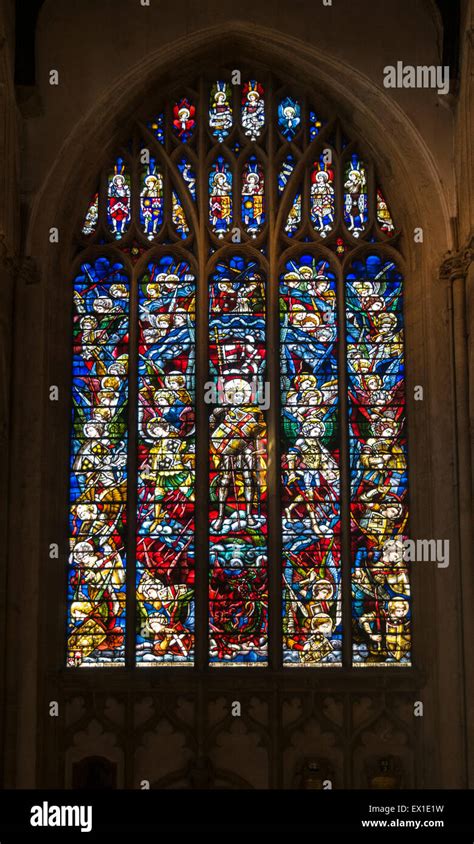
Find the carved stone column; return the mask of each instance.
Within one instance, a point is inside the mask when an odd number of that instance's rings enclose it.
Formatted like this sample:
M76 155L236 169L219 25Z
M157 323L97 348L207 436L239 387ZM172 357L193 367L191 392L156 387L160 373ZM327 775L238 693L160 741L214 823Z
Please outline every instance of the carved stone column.
M17 127L17 112L14 92L13 69L13 3L9 0L0 0L0 225L0 455L0 670L0 759L4 759L7 711L8 707L6 676L6 654L9 647L14 649L14 644L8 639L6 590L7 578L7 526L9 495L9 441L11 428L12 341L13 333L13 300L14 280L18 265L18 255L20 239L18 170L19 146ZM0 788L4 785L5 768L0 764Z
M6 663L6 651L8 647L6 618L7 548L6 538L7 534L9 466L10 407L12 322L13 312L13 282L15 267L15 261L8 252L3 235L0 231L0 453L3 457L0 461L0 536L4 538L0 545L0 746L0 758L4 759L5 713L7 708L5 667ZM3 787L3 769L0 769L0 787Z
M460 645L463 653L464 675L464 699L467 781L465 786L473 788L474 784L474 671L472 663L471 650L474 637L474 617L472 611L474 596L474 577L472 547L473 535L472 472L473 449L470 433L470 410L469 406L470 384L473 374L469 364L472 359L472 332L470 322L468 291L468 280L472 289L474 243L472 237L468 244L456 253L448 253L440 269L440 277L448 286L451 322L451 346L453 381L455 401L454 408L454 423L456 434L456 482L460 559L451 559L453 575L458 578L459 590Z

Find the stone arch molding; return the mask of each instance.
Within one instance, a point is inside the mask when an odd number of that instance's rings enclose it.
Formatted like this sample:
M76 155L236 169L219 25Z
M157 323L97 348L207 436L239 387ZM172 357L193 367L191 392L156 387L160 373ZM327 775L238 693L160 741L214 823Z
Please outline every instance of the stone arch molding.
M134 109L149 96L151 104L163 79L169 85L171 75L184 81L199 70L202 63L213 59L227 62L231 60L252 63L257 55L259 63L286 74L289 67L291 77L313 83L316 90L321 90L334 107L334 112L351 123L354 133L370 151L374 161L379 163L385 189L390 198L395 215L402 220L407 231L423 225L426 236L440 255L452 247L448 205L434 160L422 137L396 101L354 67L316 47L272 29L237 21L231 21L177 39L146 56L116 82L78 123L63 144L61 151L36 196L32 208L26 243L26 254L44 255L45 227L61 224L62 244L70 242L78 220L78 200L90 193L99 165L115 140L117 127L127 122ZM417 185L423 184L423 191L410 189L414 173ZM43 267L49 279L52 267Z
M434 495L436 475L443 477L446 489L454 485L450 446L452 393L450 363L446 350L450 342L446 311L446 285L437 281L439 265L447 250L453 248L447 200L430 149L394 98L356 69L319 48L274 30L237 21L182 36L146 56L110 87L68 135L33 202L26 240L26 251L38 261L38 294L42 300L39 320L35 324L38 353L45 365L38 377L43 383L42 477L45 489L59 480L52 475L52 463L59 458L51 449L53 431L61 450L65 444L68 421L67 411L53 412L45 384L52 383L69 390L69 373L62 350L69 345L70 285L74 258L74 240L89 198L95 190L98 173L107 156L115 154L117 141L148 101L152 111L162 88L185 83L207 65L239 63L251 68L255 60L281 76L316 88L375 163L395 219L401 222L404 233L400 243L404 266L407 374L407 385L425 384L429 400L408 415L411 474L412 532L418 537L449 536L457 544L446 503ZM438 593L441 601L446 582L434 579L432 568L425 577L433 593L421 588L419 573L414 571L413 592L425 596L414 608L414 658L419 667L428 666L432 649L429 630L435 608L433 595ZM63 519L60 495L42 513L38 531L45 543ZM431 426L433 412L444 407L443 428L436 430ZM49 245L48 236L50 226L60 227L60 245ZM425 233L422 247L414 243L411 232L421 225ZM59 579L49 571L45 575L55 595ZM437 627L435 635L443 646L441 633ZM55 631L44 636L59 636L59 624ZM447 589L456 589L452 579ZM31 558L26 565L36 565Z

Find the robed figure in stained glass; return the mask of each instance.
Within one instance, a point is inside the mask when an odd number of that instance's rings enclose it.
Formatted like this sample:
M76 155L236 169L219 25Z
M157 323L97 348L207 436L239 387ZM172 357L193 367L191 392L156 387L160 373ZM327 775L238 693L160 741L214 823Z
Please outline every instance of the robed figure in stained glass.
M322 164L315 164L311 177L311 218L315 229L324 237L331 231L334 220L334 185L333 187L334 175L332 169Z
M344 185L344 218L348 229L354 237L359 237L364 230L367 220L367 201L365 168L361 164L357 156L353 155L351 160L351 164L346 168L346 179Z
M263 224L264 220L264 182L263 171L261 166L255 157L252 157L246 165L243 172L242 195L242 219L245 228L248 233L255 237Z
M218 517L212 528L216 531L224 530L224 520L227 499L237 502L242 499L245 503L245 513L238 509L236 514L241 525L252 527L258 526L258 522L252 512L252 506L256 499L255 475L258 468L257 449L258 436L265 430L263 415L260 409L250 406L250 386L244 379L235 378L226 383L225 392L226 401L231 402L233 406L229 408L221 407L215 409L211 419L211 428L213 444L213 459L215 468L218 473Z
M210 209L209 213L212 226L215 233L220 238L224 236L230 227L232 219L232 176L228 166L221 157L216 163L215 167L211 171L209 178L210 195L209 197Z
M245 84L243 88L242 101L242 126L246 135L253 141L258 138L262 130L265 118L265 111L263 89L262 85L258 82L254 80Z
M216 137L221 143L228 134L232 126L232 109L230 103L231 89L227 83L218 81L211 91L210 97L209 120L209 124L215 137Z

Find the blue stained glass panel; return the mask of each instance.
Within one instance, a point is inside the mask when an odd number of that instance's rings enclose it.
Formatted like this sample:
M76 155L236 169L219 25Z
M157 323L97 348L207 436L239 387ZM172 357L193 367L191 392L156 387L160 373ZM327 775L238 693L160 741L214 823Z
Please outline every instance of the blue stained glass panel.
M301 120L301 107L299 102L288 96L278 104L278 129L287 141L292 140L300 128Z
M353 262L346 275L346 295L347 349L349 384L349 402L351 497L352 612L353 618L353 665L358 666L409 666L411 657L411 612L409 571L404 556L404 545L408 519L407 496L408 489L403 348L403 326L402 277L395 263L374 253Z
M137 525L136 555L137 559L136 595L138 622L136 645L138 667L169 665L188 666L194 662L194 534L195 478L195 278L187 262L167 256L149 264L139 285L138 448Z
M338 389L336 296L335 277L328 263L303 253L299 258L287 261L280 283L282 507L283 567L283 659L285 665L292 667L340 665L342 657L341 551Z
M68 569L68 667L120 666L124 664L125 607L125 541L127 486L127 434L126 419L128 392L129 283L122 264L99 257L94 263L83 263L74 283L73 338L73 396L69 501L70 555Z

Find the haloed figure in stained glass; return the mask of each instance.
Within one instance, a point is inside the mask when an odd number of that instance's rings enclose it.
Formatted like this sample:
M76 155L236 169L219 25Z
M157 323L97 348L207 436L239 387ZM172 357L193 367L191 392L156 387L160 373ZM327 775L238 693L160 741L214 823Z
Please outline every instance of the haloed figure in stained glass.
M196 125L196 122L194 118L196 109L194 105L186 98L183 98L180 102L176 103L173 109L173 128L177 136L182 142L186 143L191 137Z
M228 165L223 158L219 158L215 166L211 171L209 178L210 194L209 198L210 208L210 221L216 235L221 239L228 232L232 221L232 176Z
M215 137L221 143L228 134L232 126L232 110L230 105L231 89L227 83L218 81L211 91L210 98L209 123Z
M242 196L242 219L245 228L248 233L255 237L263 224L264 220L264 182L263 171L260 164L255 157L251 157L244 169L243 173Z
M125 232L130 220L130 199L131 195L130 186L124 172L124 167L122 159L118 159L114 174L109 182L108 201L109 219L112 232L118 240L121 238Z
M258 138L262 130L265 119L265 110L263 88L261 84L256 81L250 81L244 85L242 99L242 126L246 135L253 141Z
M410 623L408 618L410 606L408 601L400 597L396 597L386 601L386 605L382 612L372 611L361 616L359 622L361 628L365 633L369 643L368 648L370 656L375 661L389 657L399 662L406 657L410 650Z
M165 421L160 417L153 417L148 423L143 441L150 444L148 462L143 466L142 479L149 482L154 492L154 508L153 517L149 525L150 534L160 530L163 516L167 510L163 502L175 492L179 491L183 497L188 498L192 491L192 481L190 471L194 465L194 454L188 451L186 441L176 438L176 427ZM155 402L166 401L173 406L175 400L173 394L165 391L163 396L157 396L155 391ZM172 408L165 407L164 411L169 413Z
M287 140L292 140L300 125L301 121L301 108L299 103L287 96L278 106L278 125L281 132Z
M346 167L346 180L344 184L344 218L347 227L354 237L358 238L365 229L367 221L367 184L365 170L357 155L353 154L351 159L351 163Z
M223 262L219 265L210 290L210 328L213 341L211 352L211 373L219 390L218 404L211 416L211 438L218 508L218 513L212 529L226 532L234 522L243 527L256 527L261 523L253 506L260 507L257 476L262 468L259 464L259 439L265 429L263 413L258 403L257 386L261 381L265 364L264 339L265 324L264 313L265 305L263 283L256 269L256 263L246 264L241 257L236 257L228 264ZM226 507L231 511L226 518Z
M258 407L251 407L251 386L244 379L234 378L227 383L224 390L224 401L233 406L215 408L211 418L211 429L214 446L213 460L215 468L218 473L218 517L212 526L213 530L226 532L225 513L228 499L237 503L242 499L245 503L245 511L237 509L235 516L241 527L258 527L259 523L258 517L251 511L258 491L255 486L255 476L257 469L257 438L266 430L262 412Z
M293 510L303 504L311 525L313 532L318 535L324 535L328 533L328 526L321 522L317 508L317 503L324 487L336 483L338 478L338 464L323 443L323 439L326 432L326 426L320 418L320 411L315 410L313 414L307 413L301 429L301 437L296 440L295 445L287 454L287 466L286 485L291 494L292 500L285 511L286 520L290 521Z
M114 540L102 541L100 551L96 551L92 541L83 541L75 544L71 557L71 565L75 566L69 582L73 598L70 609L70 618L77 632L71 637L70 664L79 665L96 650L100 652L119 650L123 644L123 631L117 622L124 609L125 597L123 590L125 582L125 571L120 553ZM86 505L78 505L78 517L86 515L86 522L92 520L98 515L94 505L88 505L89 513L85 513Z
M163 178L159 171L153 170L144 178L144 185L140 193L143 224L145 234L151 239L157 234L158 229L161 225L163 218Z
M331 230L334 222L334 202L333 171L323 165L319 166L316 163L314 169L311 175L311 218L315 229L319 232L322 237L326 237Z

